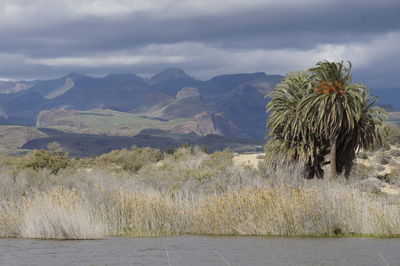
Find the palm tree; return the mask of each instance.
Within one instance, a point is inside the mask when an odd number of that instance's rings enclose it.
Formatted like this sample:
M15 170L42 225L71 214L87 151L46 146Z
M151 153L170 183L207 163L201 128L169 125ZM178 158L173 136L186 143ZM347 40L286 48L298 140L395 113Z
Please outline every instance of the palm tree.
M327 153L323 146L323 139L312 133L298 114L299 114L299 103L304 97L310 93L312 81L312 76L306 72L297 72L295 73L289 73L287 77L283 79L281 83L277 85L273 93L269 95L272 99L267 106L267 112L271 112L267 123L268 133L270 138L265 147L267 162L275 163L277 155L283 160L289 162L295 160L299 160L305 163L305 177L310 178L317 177L322 178L323 172L321 165L324 157Z
M375 107L374 105L378 98L371 97L367 92L367 88L362 85L363 89L363 98L361 116L351 133L345 135L343 134L338 140L337 154L340 155L336 157L337 165L337 173L341 174L344 170L345 177L349 177L351 169L354 163L356 151L363 149L364 150L369 149L383 145L384 137L387 133L382 121L388 118L385 110L379 107Z
M349 175L357 150L377 145L381 145L384 132L383 122L384 116L384 110L372 106L376 100L371 97L364 85L351 83L352 78L350 74L351 64L346 68L342 62L332 62L324 61L317 64L307 72L297 73L292 73L279 84L271 95L272 99L267 106L267 111L271 112L267 125L271 138L266 145L267 158L278 154L284 154L284 158L304 161L308 179L314 176L323 177L322 165L330 163L332 178L345 171L345 176ZM330 153L330 162L326 162L324 157Z
M314 91L302 99L299 105L302 112L304 121L306 121L314 134L319 135L329 140L331 176L336 178L337 170L337 153L338 139L342 136L346 136L354 130L358 121L360 120L363 106L363 87L351 84L351 77L350 73L351 67L350 63L348 68L344 66L343 62L331 62L325 61L317 63L316 67L310 69L313 79L312 84Z

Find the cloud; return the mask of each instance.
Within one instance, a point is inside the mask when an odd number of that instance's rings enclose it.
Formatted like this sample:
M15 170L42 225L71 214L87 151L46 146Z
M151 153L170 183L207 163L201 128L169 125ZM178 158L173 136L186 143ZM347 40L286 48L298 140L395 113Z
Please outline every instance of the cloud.
M262 71L281 74L313 65L317 60L352 60L355 74L374 83L381 82L385 87L398 85L398 79L385 73L398 65L399 51L398 45L400 28L400 2L396 0L301 0L255 0L249 1L227 0L99 0L1 0L0 5L0 77L11 78L53 77L72 71L80 71L87 74L119 72L155 73L164 67L179 66L197 76L204 78L223 73Z

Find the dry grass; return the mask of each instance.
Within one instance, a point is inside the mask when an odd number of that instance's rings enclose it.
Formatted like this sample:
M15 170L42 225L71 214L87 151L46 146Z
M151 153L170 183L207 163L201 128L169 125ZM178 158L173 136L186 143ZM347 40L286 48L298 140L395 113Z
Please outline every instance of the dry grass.
M25 238L58 239L96 239L108 235L107 225L101 220L101 209L97 210L83 199L79 197L74 191L65 191L62 189L55 189L46 193L37 193L33 198L24 200L25 205L22 211L22 218L20 230L20 235Z
M157 163L145 165L136 172L113 171L102 168L80 169L66 169L54 175L47 171L22 170L18 172L4 168L0 175L0 236L36 238L79 239L91 239L119 235L167 235L190 234L235 235L283 235L287 236L332 235L359 235L396 236L400 235L400 196L363 192L353 185L345 182L324 180L303 180L299 175L301 169L295 165L278 168L278 170L264 169L257 170L244 166L233 164L233 156L225 151L210 156L200 152L181 150L177 154L168 156Z

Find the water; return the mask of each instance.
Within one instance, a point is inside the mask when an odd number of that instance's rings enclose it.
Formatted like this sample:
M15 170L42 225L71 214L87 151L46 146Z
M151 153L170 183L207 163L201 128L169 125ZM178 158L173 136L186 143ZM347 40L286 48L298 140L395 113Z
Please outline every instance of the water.
M223 266L230 265L333 265L400 265L400 239L343 238L285 238L253 237L216 237L194 236L176 237L124 238L112 238L90 241L56 241L9 239L0 239L0 265L172 265L185 265L196 266L219 265Z

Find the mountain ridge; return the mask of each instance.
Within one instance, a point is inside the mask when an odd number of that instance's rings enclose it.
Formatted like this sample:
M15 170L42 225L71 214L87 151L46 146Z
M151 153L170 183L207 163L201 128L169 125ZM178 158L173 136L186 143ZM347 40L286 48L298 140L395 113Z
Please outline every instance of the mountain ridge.
M42 111L57 110L85 111L101 109L108 109L161 121L166 120L182 119L191 120L187 123L170 130L180 133L179 129L186 133L192 128L196 134L212 133L234 137L262 138L264 136L266 93L271 90L282 77L277 75L267 75L263 72L220 75L204 81L193 77L178 68L169 68L154 75L147 80L131 73L115 73L100 77L92 77L72 72L60 78L49 80L38 80L30 87L14 93L0 94L0 109L1 123L16 123L24 125L44 124L50 127L57 127L61 126L57 120L68 121L60 116L56 119L52 118L45 122L46 115L38 116ZM199 114L203 114L203 118L199 120ZM74 121L64 122L73 125ZM136 119L127 119L131 121Z
M37 80L31 83L15 82L0 83L0 91L8 91L0 95L0 124L43 125L50 128L63 129L69 132L126 136L130 136L140 129L151 128L165 130L179 134L194 133L203 136L210 134L215 134L228 137L241 137L259 139L264 138L266 117L265 106L269 99L265 97L283 77L279 75L268 75L264 72L229 74L219 75L203 81L187 74L184 70L177 68L168 68L146 79L132 73L114 73L99 77L93 77L72 72L60 78L48 80ZM24 84L29 88L10 90L14 84ZM101 116L109 110L116 113L113 118ZM392 111L397 109L393 106L382 104ZM106 125L99 125L100 121Z

